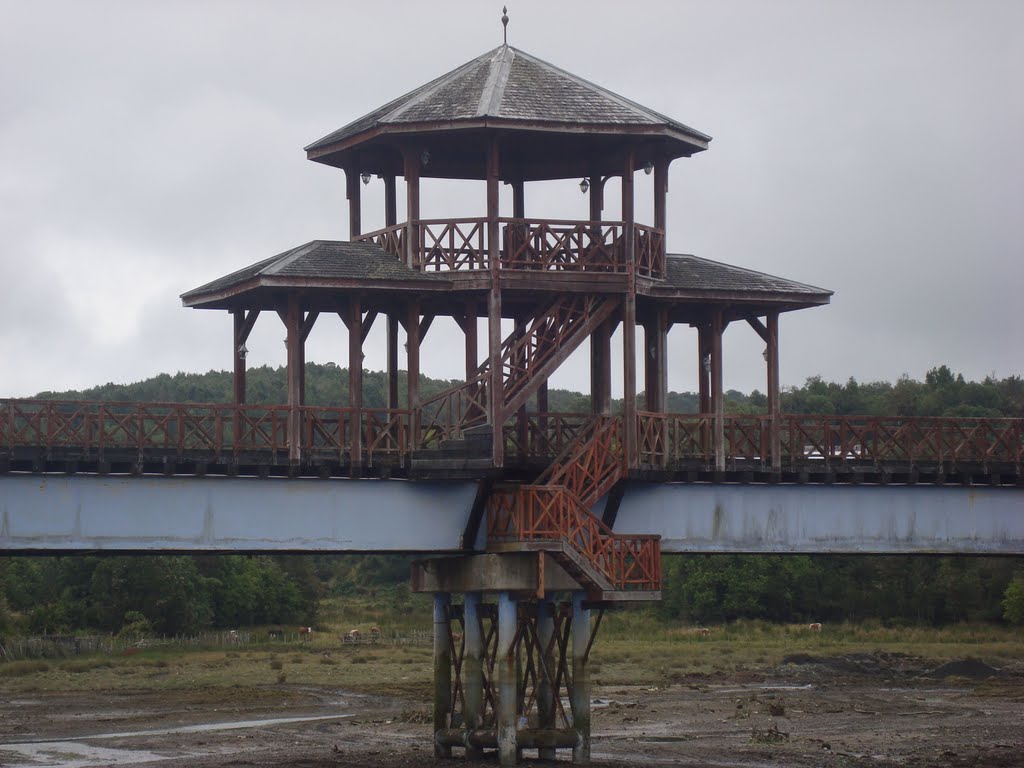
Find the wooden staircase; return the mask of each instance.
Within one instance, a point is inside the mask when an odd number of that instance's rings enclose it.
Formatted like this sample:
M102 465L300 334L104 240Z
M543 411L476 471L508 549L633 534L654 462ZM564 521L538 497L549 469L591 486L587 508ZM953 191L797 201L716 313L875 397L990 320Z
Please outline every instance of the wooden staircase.
M615 311L621 298L576 294L562 296L543 306L531 317L520 323L503 342L500 351L501 383L498 412L494 423L501 425L517 409L527 401L567 357L603 322ZM420 404L420 447L437 447L442 441L461 438L467 429L487 423L491 397L491 367L488 359L468 377L466 382L439 393Z
M496 487L488 501L488 551L550 551L565 569L590 593L591 599L604 601L660 599L660 537L648 535L625 535L615 533L591 512L595 503L624 477L625 467L622 445L622 419L617 417L598 416L588 424L533 484Z

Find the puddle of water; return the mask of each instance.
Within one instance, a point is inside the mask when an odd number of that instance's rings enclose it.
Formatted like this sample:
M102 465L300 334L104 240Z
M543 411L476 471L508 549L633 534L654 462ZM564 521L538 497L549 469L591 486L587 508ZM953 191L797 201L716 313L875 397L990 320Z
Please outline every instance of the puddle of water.
M119 765L152 762L171 759L171 756L146 751L103 748L70 741L43 742L0 745L0 750L16 754L27 762L13 763L4 761L4 765L38 768L91 768L101 765Z
M167 728L93 734L76 737L76 741L81 740L115 739L131 737L213 732L228 730L244 729L287 724L351 718L353 713L329 715L273 718L253 720L207 723ZM58 742L48 741L16 741L0 745L0 749L10 748L17 745L48 744ZM63 743L76 743L74 742L59 742Z
M164 754L148 751L110 748L90 745L85 741L194 733L202 733L351 718L353 713L317 716L287 717L200 724L168 728L104 733L81 736L73 740L20 741L0 744L0 751L17 754L24 762L14 763L4 760L1 764L19 768L95 768L99 766L145 763L175 759L181 761L184 753Z
M738 693L754 691L805 691L812 690L814 686L812 684L794 685L781 685L760 684L756 685L739 686L728 688L711 688L712 692L723 693Z

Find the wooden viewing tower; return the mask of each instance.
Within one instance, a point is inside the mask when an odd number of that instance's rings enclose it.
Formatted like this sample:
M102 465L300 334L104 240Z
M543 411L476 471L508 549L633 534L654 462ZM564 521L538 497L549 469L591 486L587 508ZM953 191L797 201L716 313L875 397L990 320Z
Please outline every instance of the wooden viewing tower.
M691 256L665 253L669 163L707 149L711 137L504 44L307 146L308 159L345 170L350 226L349 241L316 240L240 270L182 295L185 306L228 310L234 317L234 403L245 404L246 340L260 313L277 313L287 329L287 442L292 464L308 461L301 449L326 436L345 450L323 466L324 475L484 478L462 554L424 561L414 566L414 589L434 593L435 751L442 756L461 746L470 758L497 746L503 766L517 762L524 748L552 758L558 748L572 748L575 763L590 760L590 703L587 660L604 608L617 602L660 598L659 537L614 533L615 495L621 481L643 472L665 444L668 330L678 323L697 329L700 416L690 437L716 458L709 472L725 471L722 338L726 325L745 320L765 341L768 407L761 459L771 473L780 472L778 339L779 313L829 303L829 291ZM348 329L349 402L333 423L304 406L304 343L318 316L337 312ZM436 317L451 317L464 333L465 382L427 399L419 391L421 341ZM578 422L548 411L548 379L583 344L590 344L592 414ZM475 180L486 203L483 216L425 220L420 214L422 178ZM588 221L554 220L526 212L529 183L576 178L589 199ZM387 325L388 408L371 410L362 403L363 342L377 319ZM376 175L385 185L384 229L365 233L361 225L361 187ZM622 330L624 411L611 412L612 333ZM634 177L653 173L653 222L635 221ZM621 185L621 212L607 217L603 190L610 179ZM389 445L409 445L409 456L393 467L374 458ZM642 327L643 407L638 410L637 327ZM400 327L405 333L406 398L400 398ZM266 423L235 422L237 442ZM499 185L511 186L512 211L500 210ZM404 180L404 216L399 215L398 179ZM483 317L487 338L477 338Z

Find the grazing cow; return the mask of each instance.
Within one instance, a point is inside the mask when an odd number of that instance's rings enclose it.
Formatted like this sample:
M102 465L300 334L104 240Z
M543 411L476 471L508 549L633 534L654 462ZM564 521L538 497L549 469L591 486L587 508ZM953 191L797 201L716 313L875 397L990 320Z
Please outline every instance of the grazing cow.
M696 631L700 638L705 638L709 637L711 633L710 629L706 628L698 628Z
M377 642L381 639L382 633L381 629L378 625L373 625L370 629L370 636L371 642Z
M239 644L239 639L238 634L236 630L230 630L228 637L228 644Z
M822 632L822 623L811 623L808 627L809 631L814 632Z
M342 636L342 644L357 644L361 642L361 633L359 629L352 629Z
M312 637L313 631L311 627L300 627L298 631L299 639L304 642L308 642Z

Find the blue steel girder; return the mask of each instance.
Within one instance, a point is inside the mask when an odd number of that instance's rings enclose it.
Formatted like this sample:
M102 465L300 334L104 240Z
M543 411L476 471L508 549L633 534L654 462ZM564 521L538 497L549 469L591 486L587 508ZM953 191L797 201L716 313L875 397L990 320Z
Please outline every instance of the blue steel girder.
M616 514L614 529L636 534L659 533L663 553L883 553L1024 554L1024 487L994 487L949 485L757 484L650 484L630 483L626 488Z
M463 546L463 538L487 527L473 521L481 481L442 482L381 480L69 475L0 473L0 551L136 551L457 552L483 547L482 535ZM661 483L627 482L615 516L616 532L661 535L663 553L894 553L1024 554L1024 487L984 487L978 486Z

